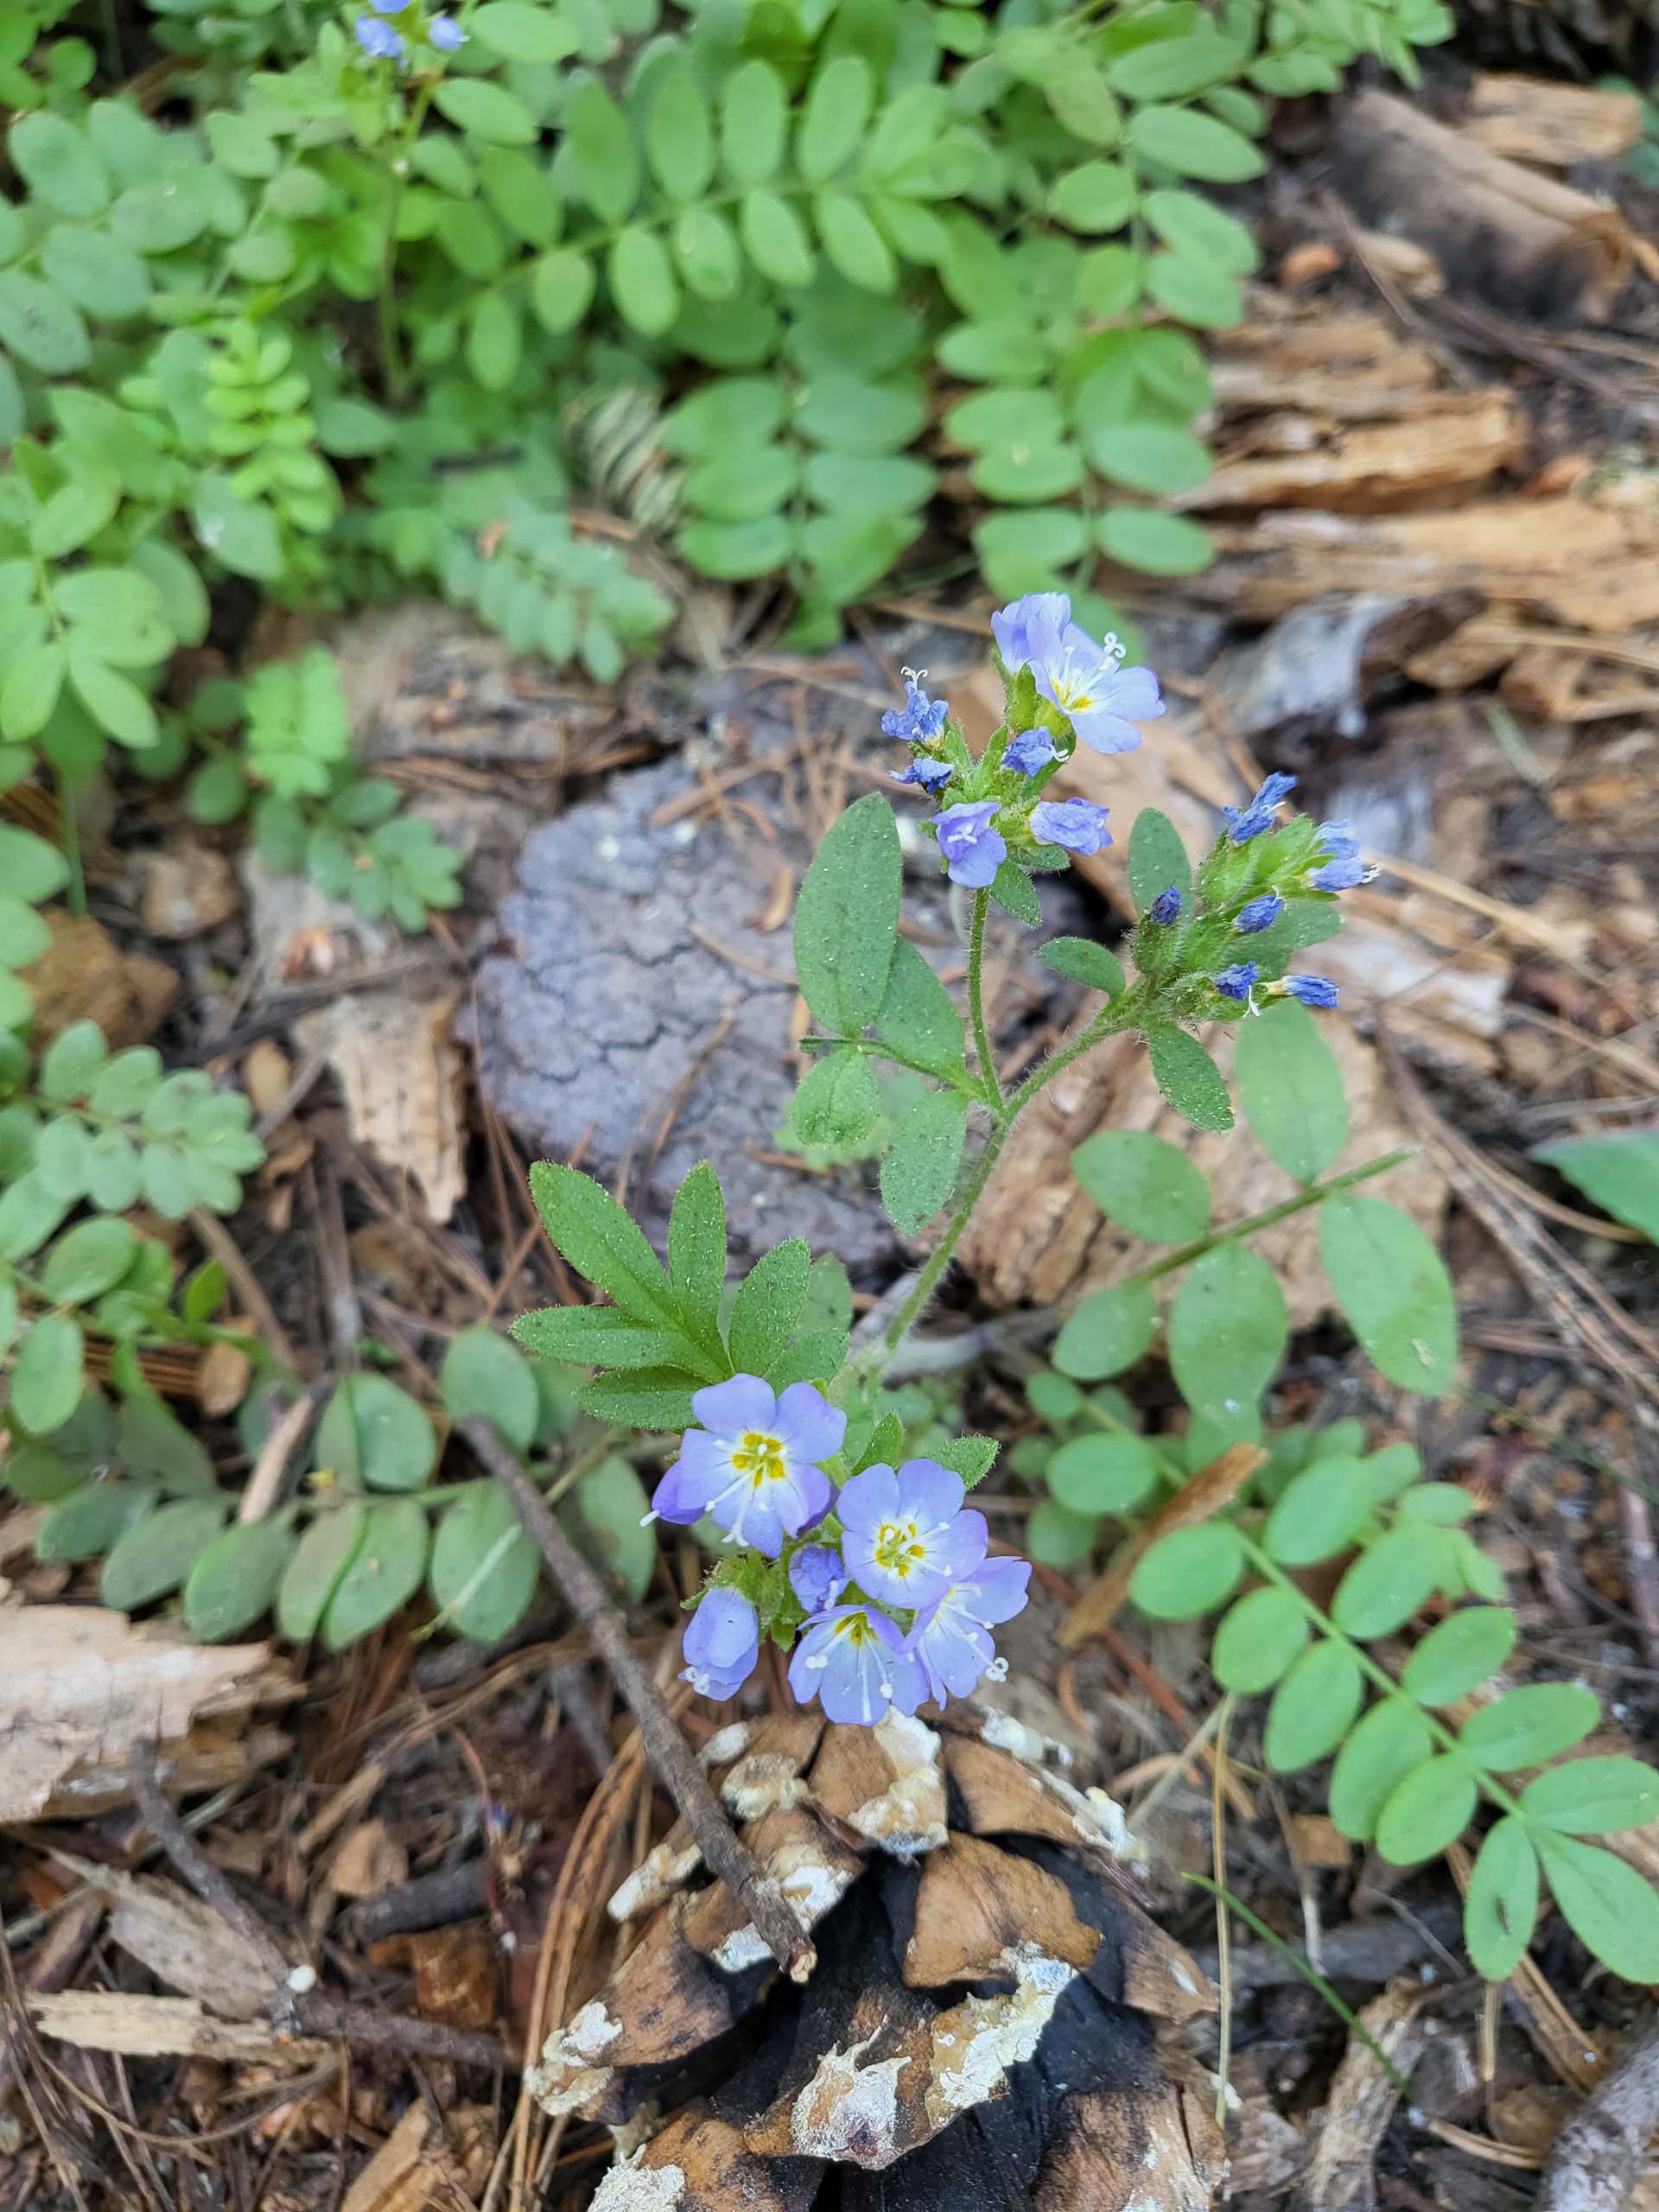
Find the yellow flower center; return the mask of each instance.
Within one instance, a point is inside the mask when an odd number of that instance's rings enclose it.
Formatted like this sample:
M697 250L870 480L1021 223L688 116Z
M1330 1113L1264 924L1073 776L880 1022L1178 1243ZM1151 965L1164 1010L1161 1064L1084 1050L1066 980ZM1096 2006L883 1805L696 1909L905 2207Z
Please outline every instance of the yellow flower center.
M1069 714L1090 711L1094 704L1091 694L1083 683L1069 677L1060 677L1053 685L1057 703Z
M747 1432L738 1440L731 1453L731 1463L735 1472L749 1478L753 1490L759 1491L766 1483L782 1481L788 1476L782 1441L779 1438L759 1432Z
M854 1646L876 1643L879 1640L866 1614L861 1611L847 1616L836 1623L834 1632L836 1637L846 1637Z
M880 1527L874 1548L874 1558L877 1564L888 1572L905 1576L925 1562L926 1550L919 1538L915 1522L887 1522Z

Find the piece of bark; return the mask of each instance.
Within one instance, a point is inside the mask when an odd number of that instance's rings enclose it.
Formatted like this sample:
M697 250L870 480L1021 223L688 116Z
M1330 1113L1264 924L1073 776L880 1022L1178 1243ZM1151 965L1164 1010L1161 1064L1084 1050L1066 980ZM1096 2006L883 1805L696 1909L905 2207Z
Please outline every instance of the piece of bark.
M31 1995L26 1999L29 2013L41 2033L80 2048L133 2056L201 2056L236 2063L275 2063L293 2072L303 2072L327 2059L334 2046L327 2040L291 2034L257 2022L229 2022L213 2018L195 1999L92 1990Z
M1351 597L1315 599L1286 614L1257 638L1222 652L1206 674L1206 687L1229 737L1278 745L1303 735L1357 738L1368 728L1368 702L1380 685L1459 628L1478 602L1471 594L1453 594L1419 598L1363 593Z
M1432 395L1443 380L1441 367L1427 347L1402 340L1397 324L1382 314L1331 315L1322 302L1317 314L1283 305L1270 313L1271 296L1257 291L1251 296L1252 321L1217 334L1211 374L1215 401L1225 423L1252 410L1286 409L1300 415L1306 410L1333 421L1361 423L1397 419L1433 403Z
M452 995L423 998L406 990L357 992L296 1023L296 1038L306 1052L317 1053L333 1065L345 1096L352 1135L385 1166L410 1176L423 1193L429 1215L435 1223L448 1222L466 1187L461 1119L461 1059L451 1033Z
M1650 2030L1561 2127L1551 2150L1536 2202L1538 2212L1621 2212L1640 2176L1659 2117L1659 2033Z
M1223 508L1307 507L1363 513L1401 511L1443 500L1449 494L1482 486L1519 462L1525 453L1527 429L1520 408L1510 392L1501 389L1434 395L1433 404L1392 418L1320 433L1323 395L1315 383L1307 391L1304 449L1230 455L1224 444L1216 467L1202 485L1173 499L1172 505L1204 512Z
M0 1607L0 1822L38 1818L59 1790L75 1779L112 1786L137 1740L182 1737L197 1714L242 1713L261 1701L293 1694L289 1679L271 1668L269 1643L202 1648L162 1622L135 1628L124 1616L85 1606Z
M1398 2074L1408 2079L1424 2037L1418 2015L1425 1995L1421 1985L1407 1979L1389 1987L1357 2016L1370 2039L1352 2034L1320 2113L1310 2130L1306 2160L1290 2202L1292 2212L1375 2212L1377 2153L1400 2096L1397 2084L1376 2055L1380 2048Z
M61 1852L57 1857L108 1903L108 1937L173 1991L197 1999L222 2018L250 2021L267 2010L272 1980L267 1965L242 1933L213 1909L173 1884L96 1866Z
M148 1041L160 1026L178 992L179 978L170 967L144 953L123 951L97 919L51 907L43 912L51 943L37 959L17 971L32 998L31 1037L39 1048L78 1020L92 1020L101 1028L112 1051Z
M1610 91L1517 73L1483 73L1473 79L1459 134L1494 155L1551 169L1567 169L1582 162L1617 162L1643 135L1643 104L1638 93Z
M1243 529L1224 524L1211 525L1221 557L1185 588L1203 602L1227 607L1238 620L1267 621L1320 594L1370 591L1418 594L1467 590L1523 618L1613 637L1659 621L1659 507L1617 499L1611 493L1477 500L1445 511L1365 517L1296 511L1262 514Z
M1431 247L1453 288L1471 289L1505 310L1555 322L1605 320L1634 264L1631 238L1618 211L1502 156L1390 94L1368 88L1350 103L1335 135L1338 188L1370 225L1394 230Z

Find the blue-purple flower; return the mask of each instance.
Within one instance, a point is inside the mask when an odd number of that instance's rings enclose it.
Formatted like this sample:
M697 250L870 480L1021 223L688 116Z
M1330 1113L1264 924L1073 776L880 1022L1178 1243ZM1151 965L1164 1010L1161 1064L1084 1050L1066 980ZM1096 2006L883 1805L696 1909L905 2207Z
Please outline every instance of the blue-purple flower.
M1032 1567L1024 1560L983 1560L971 1573L954 1581L938 1602L918 1616L906 1646L919 1666L931 1699L942 1704L948 1695L968 1696L995 1662L995 1648L988 1628L1014 1618L1026 1605Z
M1288 997L1310 1008L1328 1009L1337 1006L1339 1000L1339 986L1331 979L1316 976L1300 975L1283 977L1267 987L1268 996Z
M353 33L361 49L373 58L401 61L405 56L405 43L398 31L372 13L358 16Z
M1031 663L1035 656L1031 634L1033 622L1045 630L1061 630L1071 621L1071 602L1067 594L1058 593L1028 594L990 616L995 645L1010 675Z
M910 1714L926 1699L927 1685L922 1665L908 1649L904 1635L887 1616L866 1605L830 1605L805 1624L789 1664L789 1682L797 1700L805 1706L817 1695L830 1720L872 1726L883 1719L891 1707Z
M906 1460L897 1471L886 1464L875 1465L852 1478L840 1491L836 1505L843 1529L842 1554L850 1575L867 1593L883 1604L912 1609L936 1604L951 1583L984 1558L988 1536L983 1515L963 1508L964 1486L960 1478L931 1459Z
M1221 995L1238 1003L1248 1004L1259 977L1259 969L1256 962L1249 961L1229 966L1213 977L1215 988Z
M1296 777L1275 771L1266 778L1249 803L1243 810L1226 805L1222 809L1228 824L1227 835L1234 845L1242 845L1274 827L1279 806L1296 785Z
M847 1417L810 1383L796 1383L777 1396L760 1378L744 1373L694 1393L692 1405L702 1427L685 1432L678 1459L659 1483L652 1503L658 1516L686 1526L709 1514L727 1531L728 1542L748 1544L776 1559L786 1536L798 1535L823 1517L834 1498L834 1488L818 1463L837 1452L844 1438Z
M1148 911L1148 918L1158 925L1168 926L1178 921L1183 910L1183 897L1179 887L1172 885L1156 896Z
M467 41L467 36L455 19L446 13L440 13L432 17L428 26L428 35L433 46L442 53L454 53Z
M1021 731L1011 738L1004 750L1001 765L1027 777L1034 775L1055 758L1056 747L1053 737L1046 729L1038 727Z
M944 729L948 712L946 702L931 700L921 686L920 675L905 670L906 701L903 708L885 711L881 718L881 730L889 738L929 747L937 742Z
M1255 934L1268 930L1284 911L1286 902L1276 891L1268 891L1249 901L1236 916L1232 927L1236 933Z
M932 818L940 849L947 863L947 872L951 880L976 890L988 887L1007 855L1007 842L992 825L998 810L997 801L960 802Z
M818 1614L835 1604L849 1580L839 1554L829 1546L810 1543L796 1552L789 1563L788 1579L794 1595L809 1616Z
M954 770L951 763L924 753L913 757L903 771L889 772L892 780L902 785L918 785L931 794L941 789L950 780Z
M1068 718L1077 738L1098 753L1111 753L1135 748L1142 742L1137 723L1160 717L1165 711L1154 672L1144 666L1123 668L1116 639L1103 647L1070 619L1058 622L1046 608L1027 618L1022 628L1038 692Z
M1367 880L1370 874L1360 859L1358 844L1347 823L1327 821L1319 825L1319 855L1323 864L1316 868L1306 878L1312 889L1335 893L1351 888Z
M682 1677L702 1695L718 1700L732 1697L753 1671L759 1657L760 1640L758 1617L754 1605L737 1590L717 1586L706 1591L683 1633Z
M1039 843L1058 846L1079 854L1092 855L1113 842L1106 829L1109 810L1094 803L1075 798L1058 801L1041 800L1032 810L1030 823L1033 835Z

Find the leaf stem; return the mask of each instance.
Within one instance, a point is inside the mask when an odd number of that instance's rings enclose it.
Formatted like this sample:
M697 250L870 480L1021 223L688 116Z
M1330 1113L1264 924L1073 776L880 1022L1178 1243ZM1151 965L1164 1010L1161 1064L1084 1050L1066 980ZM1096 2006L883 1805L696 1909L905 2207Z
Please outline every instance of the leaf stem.
M1125 1279L1118 1287L1148 1284L1201 1258L1217 1247L1276 1224L1320 1203L1325 1198L1367 1180L1404 1162L1413 1156L1415 1147L1404 1147L1322 1182L1310 1184L1294 1196L1227 1228L1213 1230L1176 1249Z
M995 1123L946 1230L925 1262L911 1292L893 1318L884 1338L887 1351L895 1351L931 1300L950 1261L958 1243L988 1184L1012 1125L1013 1114L1006 1114Z
M992 1048L983 993L984 947L989 899L988 892L982 889L974 892L969 931L967 989L976 1055L982 1080L994 1111L1000 1113L1005 1099Z
M1403 1701L1421 1720L1441 1750L1472 1774L1479 1789L1505 1813L1516 1816L1530 1827L1517 1800L1463 1748L1456 1734L1408 1694L1363 1647L1346 1636L1332 1619L1271 1558L1267 1551L1235 1522L1235 1529L1250 1567L1264 1580L1287 1592L1324 1638L1345 1649L1360 1669L1388 1699Z

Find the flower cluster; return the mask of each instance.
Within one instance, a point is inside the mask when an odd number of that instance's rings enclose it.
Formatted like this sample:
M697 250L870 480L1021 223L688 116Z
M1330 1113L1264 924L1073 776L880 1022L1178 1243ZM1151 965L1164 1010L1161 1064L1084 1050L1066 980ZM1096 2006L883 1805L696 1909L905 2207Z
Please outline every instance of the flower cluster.
M385 18L408 15L414 0L370 0L373 12L359 16L353 29L358 44L372 58L392 60L401 66L408 57L408 41L404 32ZM466 42L467 35L454 16L442 11L425 20L422 27L425 38L439 53L452 54Z
M1227 1007L1254 1011L1259 998L1289 997L1308 1007L1328 1008L1338 1003L1338 986L1326 976L1274 975L1285 955L1264 942L1259 957L1238 959L1228 948L1236 937L1266 940L1297 899L1338 893L1370 880L1352 831L1345 823L1281 819L1281 809L1297 785L1294 775L1270 772L1244 807L1224 807L1224 828L1197 880L1200 913L1179 948L1172 948L1166 957L1184 963L1190 958ZM1173 886L1153 900L1147 919L1166 931L1181 921L1186 906L1179 888Z
M1024 1560L988 1558L985 1516L965 1506L962 1478L931 1459L868 1466L836 1488L823 1464L840 1452L847 1421L812 1385L798 1382L776 1395L762 1380L745 1374L696 1393L692 1405L702 1427L690 1431L652 1500L657 1516L686 1525L709 1515L734 1544L784 1565L790 1617L799 1631L788 1670L791 1690L803 1705L817 1697L830 1719L872 1726L893 1708L908 1715L926 1701L966 1695L998 1665L991 1629L1022 1610L1031 1570ZM734 1581L717 1580L703 1592L683 1637L684 1679L710 1698L733 1696L758 1663L762 1624L756 1600ZM748 1579L758 1592L766 1571Z
M919 786L942 804L931 821L950 880L974 890L988 889L1010 857L1035 866L1040 847L1090 855L1110 842L1105 807L1084 799L1049 800L1041 796L1044 786L1079 741L1104 754L1130 749L1141 742L1138 724L1164 713L1156 677L1148 667L1123 667L1124 648L1114 635L1099 644L1072 620L1070 599L1061 593L1031 594L992 615L992 626L1008 693L1007 720L976 762L945 707L923 690L924 671L905 671L906 703L882 715L883 734L910 745L912 757L892 780Z

